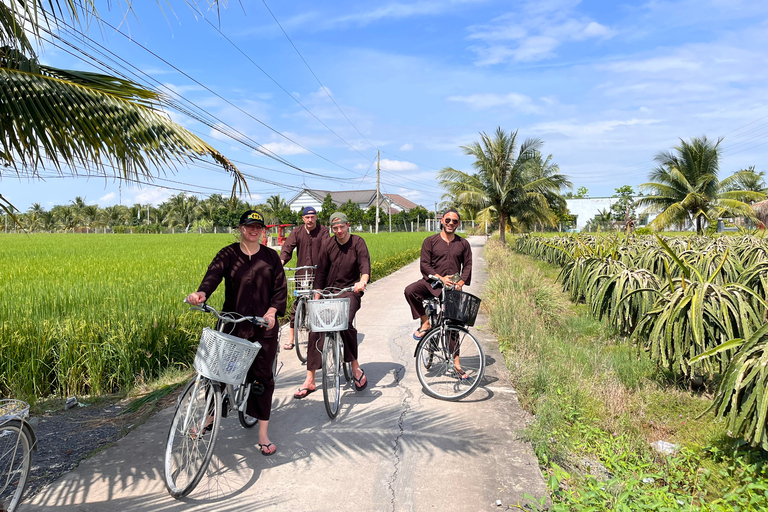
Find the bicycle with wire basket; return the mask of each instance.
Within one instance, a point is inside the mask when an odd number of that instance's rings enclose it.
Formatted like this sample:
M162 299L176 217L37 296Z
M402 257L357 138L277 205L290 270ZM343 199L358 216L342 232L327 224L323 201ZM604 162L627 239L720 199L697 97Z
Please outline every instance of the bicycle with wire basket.
M37 450L37 443L34 431L28 421L29 415L29 406L25 401L10 399L2 399L0 403L0 512L14 512L22 500L25 488L30 471L32 451Z
M436 398L449 401L459 400L471 394L479 385L484 375L485 367L485 356L479 341L469 332L468 327L473 326L479 309L480 299L474 295L448 287L442 286L442 282L435 276L431 275L427 278L442 288L440 297L423 301L432 328L423 337L417 345L415 352L417 376L427 394Z
M341 386L341 376L343 372L347 383L352 380L351 364L344 361L344 351L340 333L348 328L350 303L349 298L337 297L342 293L355 290L353 286L335 291L331 288L321 291L315 291L322 298L308 301L308 321L312 332L325 334L322 352L323 392L325 406L328 416L332 419L337 416L340 408Z
M293 275L287 277L289 290L287 291L294 296L295 303L294 328L294 336L293 341L297 356L302 363L306 363L307 359L307 352L309 333L310 332L308 320L307 307L307 301L311 299L314 292L312 288L314 281L314 272L317 266L302 266L300 267L284 267L284 271L294 271Z
M164 472L166 487L174 498L182 498L194 490L204 475L212 457L222 418L232 411L237 411L240 424L245 428L253 428L259 421L246 413L247 400L253 386L264 386L258 382L251 384L246 383L247 373L261 346L258 342L251 342L224 332L227 326L231 327L240 322L249 321L259 326L267 326L265 318L254 316L243 316L236 313L221 313L204 303L189 309L211 313L218 319L217 330L204 327L194 361L197 376L189 382L178 400L165 445ZM277 376L277 353L273 365L273 375Z

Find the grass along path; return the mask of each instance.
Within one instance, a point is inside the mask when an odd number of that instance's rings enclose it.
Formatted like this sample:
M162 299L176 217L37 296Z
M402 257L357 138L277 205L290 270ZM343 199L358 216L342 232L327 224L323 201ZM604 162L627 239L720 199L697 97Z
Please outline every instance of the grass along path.
M739 444L726 436L723 426L708 411L711 395L681 389L625 339L613 337L609 328L591 317L585 305L573 305L555 281L558 268L517 254L493 240L485 247L489 278L484 304L487 308L522 406L535 415L535 421L521 434L532 443L549 482L553 510L571 511L586 510L694 510L698 511L765 510L768 506L768 483L763 452L740 449ZM659 454L649 444L661 440L680 446L680 450L671 456Z
M187 369L194 356L201 328L211 322L208 316L189 312L181 300L197 287L209 263L220 248L236 240L230 234L131 235L35 234L31 235L0 235L0 297L0 395L34 400L43 397L124 392L135 386L155 379L171 369ZM385 233L377 235L364 234L372 259L372 279L381 278L417 258L423 239L431 233ZM216 292L210 303L218 309L223 301L223 292Z

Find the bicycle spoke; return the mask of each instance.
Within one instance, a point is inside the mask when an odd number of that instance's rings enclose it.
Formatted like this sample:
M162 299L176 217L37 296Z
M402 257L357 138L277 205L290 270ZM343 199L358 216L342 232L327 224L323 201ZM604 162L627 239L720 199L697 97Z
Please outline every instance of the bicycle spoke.
M485 358L481 347L475 338L469 332L459 328L450 326L443 329L438 329L431 332L420 344L417 354L417 375L426 392L436 398L447 400L458 400L470 394L479 384L485 370Z

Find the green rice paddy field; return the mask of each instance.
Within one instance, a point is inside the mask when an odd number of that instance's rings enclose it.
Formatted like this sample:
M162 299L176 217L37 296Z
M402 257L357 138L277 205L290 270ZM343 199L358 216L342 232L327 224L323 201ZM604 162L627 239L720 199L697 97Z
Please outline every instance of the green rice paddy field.
M211 324L210 316L188 311L182 299L196 289L210 261L220 248L235 241L230 234L180 235L131 235L35 234L31 235L0 235L0 395L29 399L76 394L101 394L128 390L136 384L160 376L168 367L191 365L201 327ZM421 242L429 233L388 233L376 235L363 234L371 254L373 279L377 279L418 258ZM212 295L211 304L218 308L223 300L223 290Z

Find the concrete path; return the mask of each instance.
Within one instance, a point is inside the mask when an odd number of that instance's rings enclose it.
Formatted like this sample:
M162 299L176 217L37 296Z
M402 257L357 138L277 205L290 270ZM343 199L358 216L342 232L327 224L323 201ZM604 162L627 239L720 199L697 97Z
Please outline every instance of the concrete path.
M282 510L305 511L346 511L503 510L525 504L524 493L539 497L546 495L546 488L531 447L518 439L518 430L524 427L524 415L507 378L504 362L482 316L473 330L486 350L487 368L484 383L463 402L442 402L424 394L415 373L411 333L416 327L403 296L405 286L419 278L418 261L369 286L356 320L361 336L359 358L369 380L368 388L358 394L350 384L343 391L341 412L333 422L326 416L318 374L318 392L301 401L291 398L306 374L293 352L281 352L282 369L278 379L269 436L279 449L275 455L266 458L258 451L256 430L243 430L234 416L224 419L209 473L191 495L179 501L168 496L162 475L164 442L174 410L166 409L109 448L102 451L42 491L21 511L221 511ZM481 237L471 238L474 256L473 285L466 290L479 295L486 280Z

